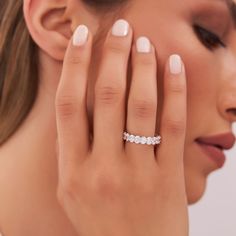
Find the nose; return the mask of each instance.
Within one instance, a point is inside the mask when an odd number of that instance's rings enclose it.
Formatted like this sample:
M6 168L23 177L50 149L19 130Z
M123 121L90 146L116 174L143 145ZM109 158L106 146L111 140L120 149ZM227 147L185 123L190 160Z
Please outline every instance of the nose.
M219 109L222 116L229 121L233 123L234 122L236 122L236 80L235 80L233 85L227 89L226 88L219 97Z
M236 120L236 108L230 108L226 110L226 115L229 120L233 122L235 122Z
M235 47L235 52L231 53L229 53L227 57L224 58L223 68L224 74L222 74L221 79L219 85L218 96L218 109L223 117L225 119L232 123L236 121L236 49Z

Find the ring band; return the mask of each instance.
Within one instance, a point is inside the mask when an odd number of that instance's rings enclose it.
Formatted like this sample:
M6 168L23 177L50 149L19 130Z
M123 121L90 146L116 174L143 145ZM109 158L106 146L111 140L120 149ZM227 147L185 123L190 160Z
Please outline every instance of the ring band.
M139 144L146 145L144 144L149 145L156 145L161 143L161 137L160 135L152 137L148 137L136 135L130 134L126 132L124 132L123 135L123 139L127 142L129 142Z

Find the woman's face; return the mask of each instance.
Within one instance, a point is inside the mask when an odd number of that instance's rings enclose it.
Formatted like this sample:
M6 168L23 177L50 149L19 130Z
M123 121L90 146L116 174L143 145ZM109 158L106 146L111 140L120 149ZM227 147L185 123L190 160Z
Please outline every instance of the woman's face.
M148 36L156 48L158 56L158 63L159 69L158 74L159 96L159 111L163 100L161 91L162 89L163 72L164 64L170 54L177 53L181 55L186 66L188 89L188 117L187 132L184 161L185 167L186 184L189 203L194 203L201 197L204 191L206 183L206 177L213 171L220 168L202 149L195 139L231 132L232 124L236 117L236 32L230 11L228 7L229 1L221 0L183 0L179 1L173 0L135 0L130 8L124 16L132 26L134 30L134 39L142 35ZM213 155L217 158L219 150L210 145L211 152L217 152ZM92 114L92 98L89 103L89 110ZM227 141L229 141L228 145L232 146L232 139ZM223 137L223 142L227 139Z

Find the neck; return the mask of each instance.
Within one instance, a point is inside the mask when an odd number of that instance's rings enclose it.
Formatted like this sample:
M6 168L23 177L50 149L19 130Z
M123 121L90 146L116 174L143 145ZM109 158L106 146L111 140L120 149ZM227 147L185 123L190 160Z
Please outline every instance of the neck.
M43 94L44 98L55 98L56 93L59 82L62 69L63 62L61 61L57 61L51 58L51 57L41 50L39 52L39 59L40 63L39 68L39 81L40 79L39 88L39 95Z

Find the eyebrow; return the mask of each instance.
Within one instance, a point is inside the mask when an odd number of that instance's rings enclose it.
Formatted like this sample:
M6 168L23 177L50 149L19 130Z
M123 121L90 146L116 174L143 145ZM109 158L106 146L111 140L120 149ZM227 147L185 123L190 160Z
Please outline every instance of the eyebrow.
M236 29L236 3L232 0L220 0L226 4L228 9L233 22Z

